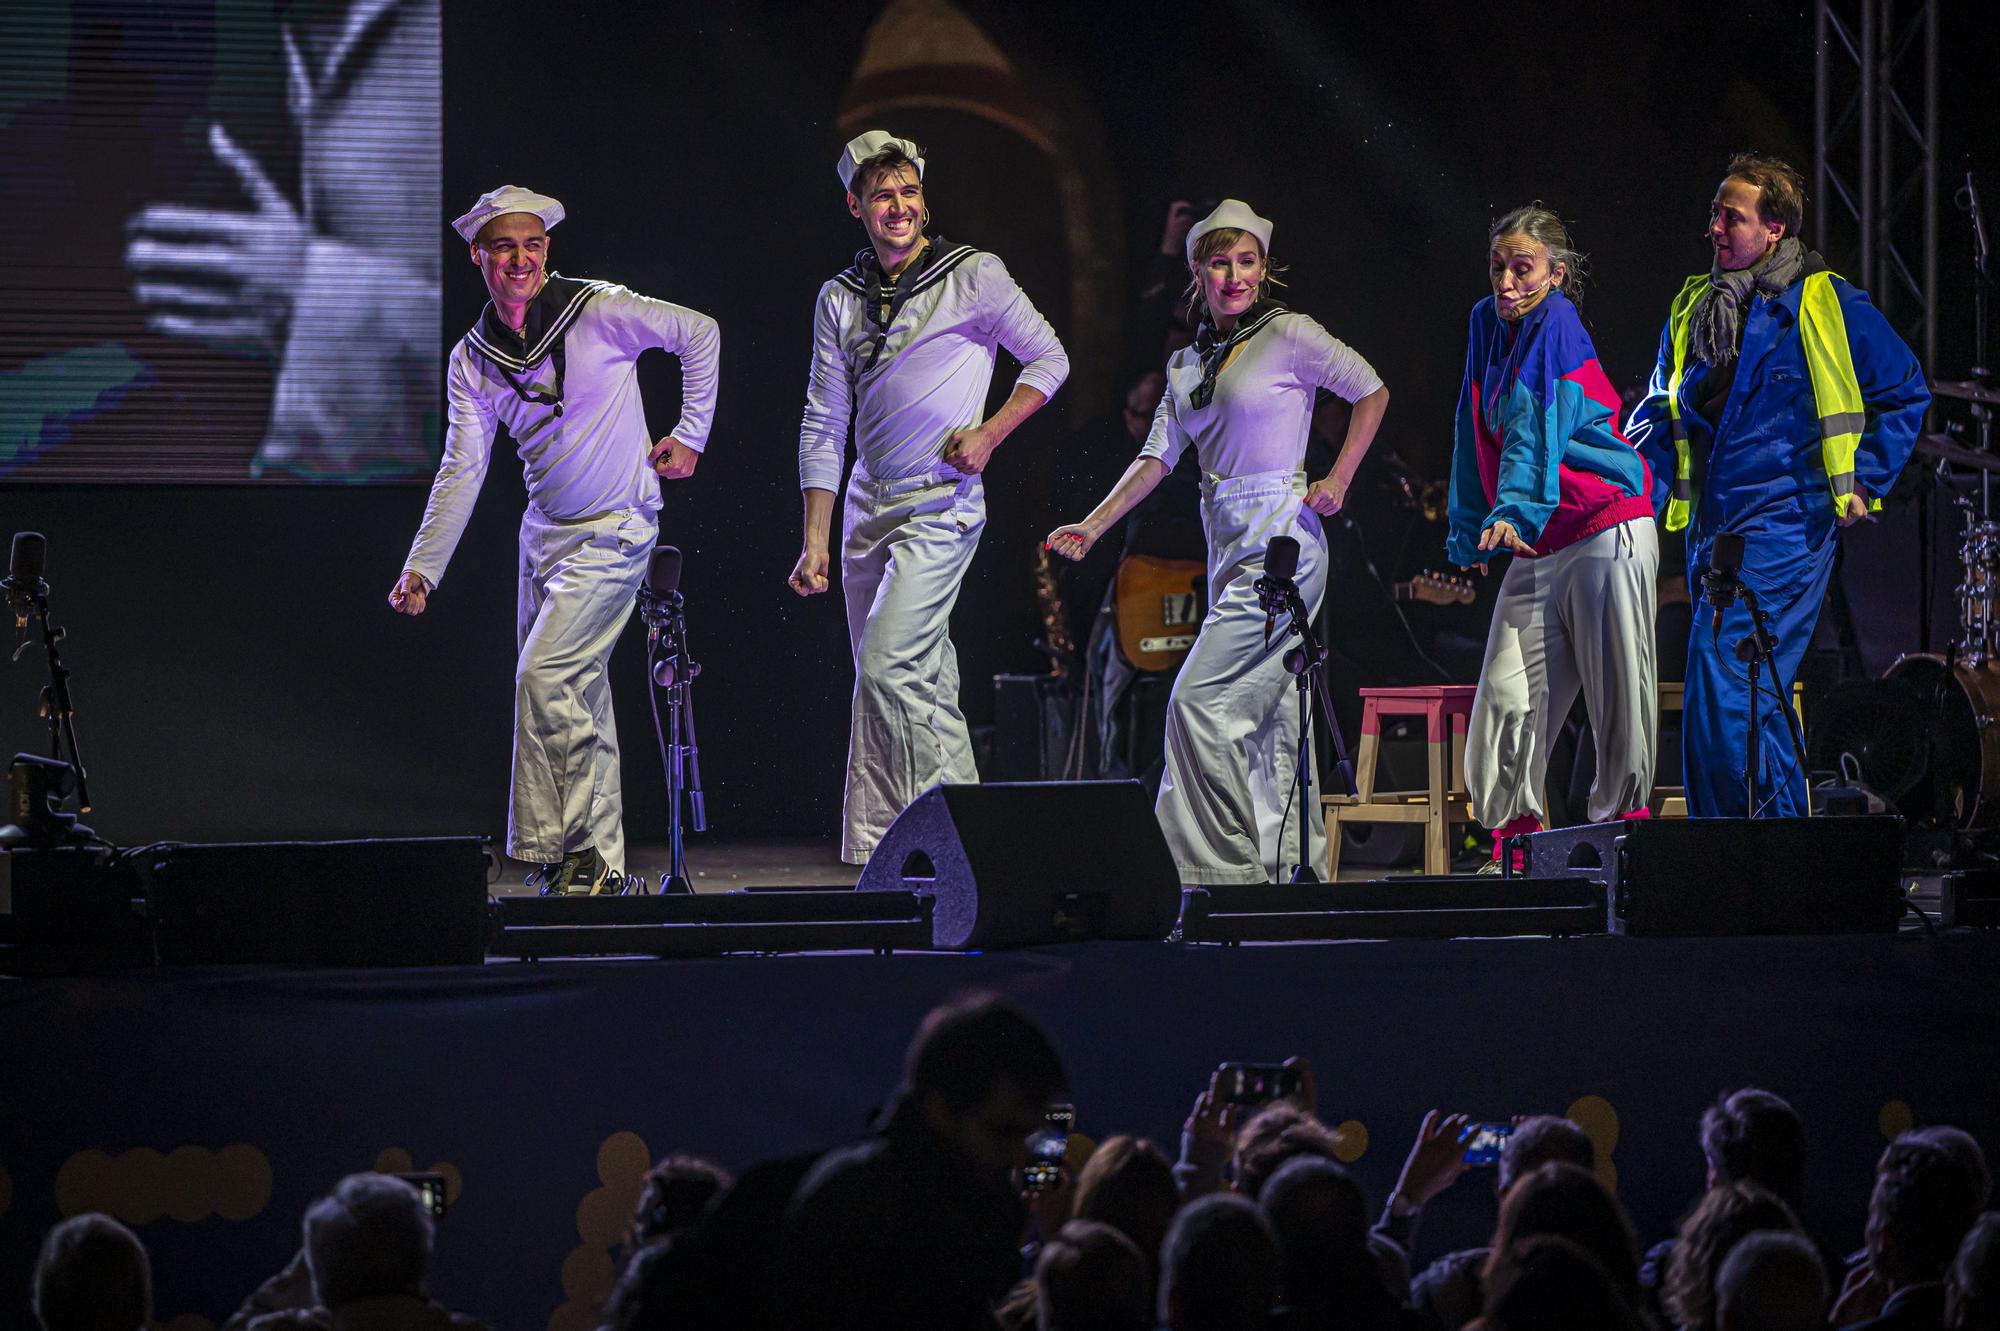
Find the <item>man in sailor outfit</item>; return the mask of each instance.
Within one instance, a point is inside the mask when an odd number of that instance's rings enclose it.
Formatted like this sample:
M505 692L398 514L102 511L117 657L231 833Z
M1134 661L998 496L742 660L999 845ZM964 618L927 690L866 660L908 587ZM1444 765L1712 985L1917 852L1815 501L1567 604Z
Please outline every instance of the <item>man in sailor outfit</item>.
M1068 359L1056 335L994 255L926 233L922 151L910 141L872 130L847 143L836 165L850 213L860 221L871 245L820 290L799 454L804 513L802 550L788 582L803 597L828 590L832 509L851 421L857 459L846 486L841 569L855 669L841 849L844 861L863 864L894 817L917 795L934 783L977 781L966 720L960 708L958 665L948 633L950 613L986 519L982 474L997 447L1053 394L1067 376ZM1005 347L1024 367L1007 401L988 419L984 413L998 347Z
M529 501L520 529L514 755L507 852L543 867L529 877L548 893L597 892L616 883L624 868L620 763L607 669L610 653L631 609L656 541L661 479L691 477L709 433L717 382L720 333L709 316L605 282L564 278L548 269L549 231L565 214L557 200L509 185L485 194L452 228L468 243L491 297L478 322L452 351L447 364L447 428L443 455L420 528L389 599L401 614L422 614L461 536L489 464L496 429L504 424L523 462ZM657 346L681 359L683 398L680 422L656 444L648 436L635 366L640 353Z

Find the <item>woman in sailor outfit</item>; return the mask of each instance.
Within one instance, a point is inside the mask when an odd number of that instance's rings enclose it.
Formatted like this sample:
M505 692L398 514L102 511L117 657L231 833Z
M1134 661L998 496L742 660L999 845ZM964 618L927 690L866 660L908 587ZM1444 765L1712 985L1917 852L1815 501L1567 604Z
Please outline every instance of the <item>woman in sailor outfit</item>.
M1317 614L1328 572L1321 518L1337 513L1383 417L1389 393L1367 361L1312 320L1271 300L1270 223L1238 200L1226 200L1188 232L1187 255L1203 315L1194 346L1177 351L1167 364L1167 388L1141 454L1087 519L1049 533L1050 548L1075 561L1157 485L1191 444L1200 462L1210 608L1173 688L1166 735L1167 763L1155 810L1185 884L1239 884L1279 880L1298 844L1298 819L1303 817L1314 864L1324 856L1321 822L1293 789L1299 724L1282 658L1289 634L1266 635L1255 589L1271 538L1291 535L1301 546L1296 581L1309 612ZM1324 388L1355 405L1346 437L1330 473L1308 485L1303 469L1315 393Z

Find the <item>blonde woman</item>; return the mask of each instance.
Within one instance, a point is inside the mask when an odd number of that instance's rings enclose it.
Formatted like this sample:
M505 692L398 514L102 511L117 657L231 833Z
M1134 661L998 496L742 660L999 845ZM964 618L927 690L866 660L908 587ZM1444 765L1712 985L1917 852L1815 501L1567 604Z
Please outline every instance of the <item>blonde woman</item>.
M1210 605L1195 643L1177 677L1168 716L1166 769L1155 810L1185 884L1222 885L1281 880L1303 817L1315 868L1324 856L1320 822L1293 788L1299 723L1282 657L1289 633L1270 633L1254 588L1273 537L1292 536L1301 547L1295 581L1310 613L1317 613L1328 571L1321 519L1337 513L1383 417L1389 393L1368 362L1315 321L1272 300L1271 223L1239 200L1226 200L1188 232L1186 250L1201 319L1194 345L1176 352L1167 365L1167 387L1140 455L1088 518L1049 533L1050 547L1076 561L1165 477L1190 445L1200 461ZM1355 405L1345 440L1330 473L1308 484L1303 468L1315 394L1325 388Z

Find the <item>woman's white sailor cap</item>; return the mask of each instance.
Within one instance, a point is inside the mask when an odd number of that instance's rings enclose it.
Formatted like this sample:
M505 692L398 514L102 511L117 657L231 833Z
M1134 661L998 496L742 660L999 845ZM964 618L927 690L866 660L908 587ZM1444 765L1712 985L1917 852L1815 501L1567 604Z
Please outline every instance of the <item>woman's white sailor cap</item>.
M482 227L494 218L511 213L529 213L538 216L546 228L552 228L565 217L565 209L557 199L516 186L505 185L480 196L472 209L451 224L455 232L467 242L474 241Z
M1256 237L1268 258L1273 225L1271 221L1258 215L1244 202L1234 199L1225 199L1206 217L1195 223L1189 230L1186 241L1186 254L1188 262L1192 263L1196 242L1206 233L1222 229L1235 229L1244 231Z
M885 131L871 130L853 138L844 147L836 163L836 170L844 189L851 192L853 177L861 162L887 147L894 146L913 162L921 180L924 173L924 160L919 154L920 150L914 142L893 136Z

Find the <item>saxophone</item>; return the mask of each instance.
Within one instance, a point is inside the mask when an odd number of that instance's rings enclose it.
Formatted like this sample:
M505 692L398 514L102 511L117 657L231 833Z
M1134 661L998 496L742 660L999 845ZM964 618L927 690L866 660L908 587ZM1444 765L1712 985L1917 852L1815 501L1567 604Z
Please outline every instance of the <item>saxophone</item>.
M1043 628L1043 639L1036 644L1050 659L1049 675L1053 678L1064 678L1074 666L1076 650L1068 629L1064 603L1059 589L1050 551L1042 542L1036 541L1034 547L1034 581L1037 603Z

